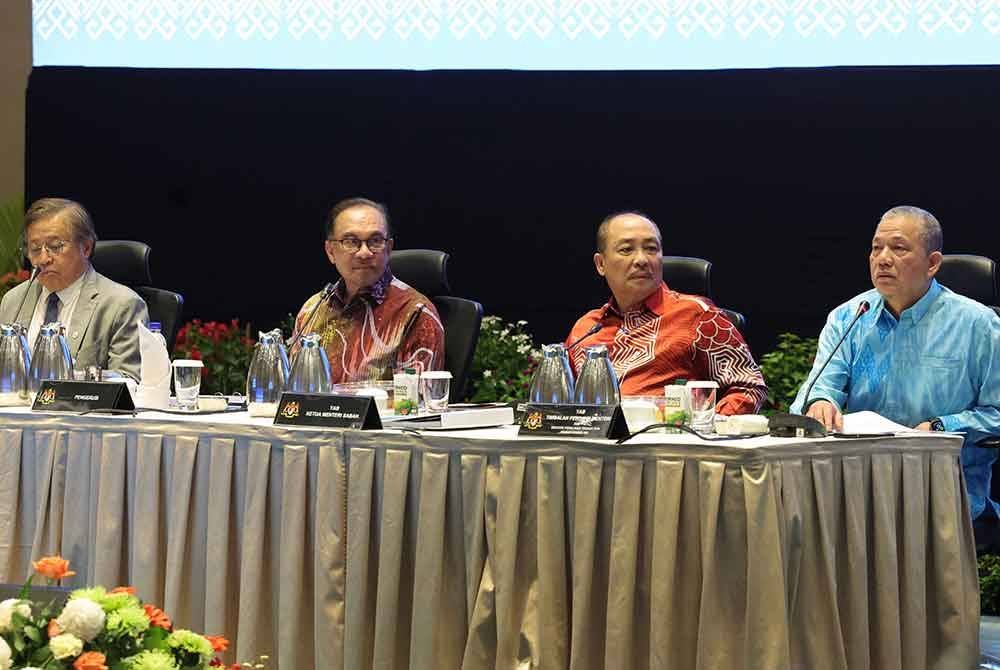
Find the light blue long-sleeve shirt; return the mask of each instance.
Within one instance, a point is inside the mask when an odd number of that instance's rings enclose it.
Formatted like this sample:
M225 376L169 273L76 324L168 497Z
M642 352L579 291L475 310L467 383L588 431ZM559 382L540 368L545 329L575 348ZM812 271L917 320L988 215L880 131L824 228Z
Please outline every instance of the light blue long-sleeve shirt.
M989 499L991 471L998 450L972 446L987 436L1000 434L1000 318L992 309L949 290L933 280L925 296L895 319L879 294L874 288L833 309L821 334L813 368L792 406L792 412L803 413L805 389L854 317L861 302L867 299L871 308L860 319L810 391L810 400L827 399L843 411L872 410L895 422L912 427L935 416L941 419L946 430L966 433L961 458L969 494L972 519L980 516L989 500L1000 517L1000 508Z

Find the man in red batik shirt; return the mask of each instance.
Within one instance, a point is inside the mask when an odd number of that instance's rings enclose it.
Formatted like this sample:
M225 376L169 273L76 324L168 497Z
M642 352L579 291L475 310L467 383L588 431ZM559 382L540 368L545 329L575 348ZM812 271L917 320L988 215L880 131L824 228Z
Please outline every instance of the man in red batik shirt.
M297 339L303 328L308 328L303 334L319 333L329 359L333 383L390 379L396 369L413 367L419 371L440 370L444 364L444 332L438 313L429 299L392 275L388 261L393 245L387 208L382 204L363 198L351 198L340 202L333 207L327 220L326 254L341 276L329 298L321 302L322 292L309 297L297 315L293 337Z
M566 341L568 347L600 323L602 327L569 353L574 373L578 373L585 357L584 350L588 345L605 344L623 395L663 395L665 386L677 379L717 381L720 388L717 412L724 415L756 413L767 396L766 383L742 336L722 311L706 298L678 293L670 289L662 280L662 237L656 224L639 212L625 212L609 216L599 225L594 260L597 272L607 280L613 297L603 306L589 312L577 321Z

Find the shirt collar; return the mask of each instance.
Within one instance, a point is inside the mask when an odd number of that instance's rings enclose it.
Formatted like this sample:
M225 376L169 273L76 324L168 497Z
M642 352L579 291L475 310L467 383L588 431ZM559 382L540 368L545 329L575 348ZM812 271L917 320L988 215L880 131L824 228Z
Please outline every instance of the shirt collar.
M663 316L665 299L669 289L665 283L661 282L660 286L649 295L634 311L640 311L647 310L653 312L659 316ZM613 295L602 309L601 317L602 319L610 313L620 317L624 316Z
M61 290L56 292L59 297L60 303L65 306L72 303L80 293L85 282L93 271L93 267L89 266L73 283ZM39 301L44 303L52 292L44 287Z
M913 323L918 323L926 314L935 300L942 293L942 287L936 280L932 278L929 288L921 298L910 307L901 312L898 321L903 321L904 317L909 316ZM875 318L878 319L884 314L890 317L893 315L889 311L884 298L880 294L879 299L879 311Z
M376 306L380 305L384 302L388 288L394 277L387 263L386 269L381 277L371 286L360 289L355 296L354 300L363 300ZM348 304L346 293L346 284L342 278L336 282L331 298L342 307L346 307Z

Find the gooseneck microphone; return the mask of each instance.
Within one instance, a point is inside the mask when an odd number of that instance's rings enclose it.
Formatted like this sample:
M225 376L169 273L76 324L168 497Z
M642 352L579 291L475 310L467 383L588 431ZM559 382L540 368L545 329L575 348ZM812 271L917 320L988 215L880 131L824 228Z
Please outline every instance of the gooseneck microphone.
M805 414L809 405L809 396L814 385L834 356L837 352L849 333L860 318L864 314L869 310L870 306L869 301L862 301L859 305L853 319L832 351L827 355L826 359L818 372L814 377L807 388L803 401L802 413Z
M565 348L567 352L574 348L584 340L595 334L604 328L605 324L602 322L598 322L580 337Z
M13 315L13 322L17 325L19 322L19 316L30 290L32 284L40 271L40 267L34 266L24 292L16 310ZM30 317L29 322L30 324Z
M323 289L317 302L312 309L298 334L290 338L287 343L287 347L290 351L306 333L320 305L327 301L333 293L336 286L332 283L327 283Z

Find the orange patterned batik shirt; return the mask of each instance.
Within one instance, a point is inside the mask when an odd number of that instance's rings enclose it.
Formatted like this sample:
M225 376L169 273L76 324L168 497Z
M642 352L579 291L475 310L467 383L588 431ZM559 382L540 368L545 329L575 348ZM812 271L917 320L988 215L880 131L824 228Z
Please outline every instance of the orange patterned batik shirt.
M382 277L371 287L358 293L347 302L343 280L338 281L330 298L319 305L322 294L318 293L308 299L297 315L295 325L295 338L309 320L311 312L317 309L304 334L319 333L329 360L333 383L391 379L394 371L403 368L414 368L419 371L443 369L444 361L444 331L437 310L428 298L395 277L388 267Z
M567 347L600 323L604 327L585 339L569 353L574 374L578 374L585 358L584 350L588 345L603 344L608 347L609 358L618 378L622 395L664 395L664 386L678 379L716 381L720 386L717 411L723 415L756 413L767 396L767 388L760 370L742 336L722 311L706 298L672 291L664 284L635 309L622 314L613 298L603 306L589 312L576 322L566 342Z

